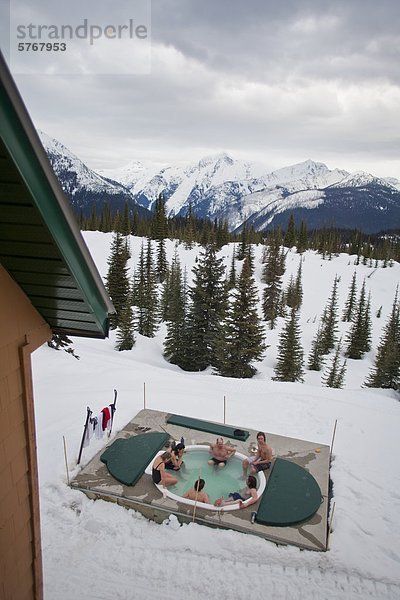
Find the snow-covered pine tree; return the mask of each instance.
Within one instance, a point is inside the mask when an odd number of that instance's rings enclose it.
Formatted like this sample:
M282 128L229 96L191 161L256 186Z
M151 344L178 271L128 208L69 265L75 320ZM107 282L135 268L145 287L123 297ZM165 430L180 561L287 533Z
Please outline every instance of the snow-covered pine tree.
M300 260L296 278L295 280L292 274L284 296L286 305L290 308L300 309L302 302L303 295L302 282L302 264Z
M338 324L338 295L337 290L338 280L337 276L335 276L333 285L331 295L324 309L321 321L321 332L320 345L322 354L328 354L334 347L337 340Z
M301 342L301 334L299 324L299 312L293 307L287 318L279 338L277 362L275 369L275 377L272 378L277 381L288 381L292 382L299 381L303 381L304 367L304 354Z
M340 365L340 356L341 346L340 342L339 342L334 356L331 365L323 375L322 378L322 383L327 387L338 388L342 388L344 383L344 379L346 371L346 360Z
M352 319L351 326L346 338L347 347L346 354L349 358L356 359L361 359L364 353L370 349L370 302L367 301L366 296L365 279L360 292L360 295L356 309Z
M250 270L251 277L254 273L254 254L253 245L249 243L245 251L245 260L248 259L248 267Z
M157 241L156 260L156 266L155 270L157 283L162 283L166 276L168 265L166 255L165 240L168 235L168 221L166 216L165 203L161 193L155 203L155 209L152 221L152 238Z
M307 250L308 246L308 240L307 227L306 223L302 220L301 222L297 243L297 250L300 254Z
M131 234L131 227L129 209L128 202L126 201L124 205L124 210L119 222L119 231L125 236L127 236Z
M120 317L120 321L116 337L116 350L121 351L131 350L135 343L134 332L134 328L132 308L128 296L127 301L125 305L122 310Z
M288 248L291 248L296 245L297 238L296 233L296 229L294 217L293 213L291 213L289 219L288 224L284 238L284 246Z
M178 255L175 253L169 274L169 302L167 314L167 331L164 343L164 356L170 363L180 365L184 360L185 340L185 308L186 304L184 283L182 271Z
M189 291L190 301L185 330L185 361L179 365L189 371L201 371L215 363L215 351L220 324L225 315L226 305L226 287L224 279L225 268L221 259L217 257L215 244L212 240L201 252L197 265L193 268L194 278L193 284Z
M356 285L356 271L354 271L351 284L350 285L348 297L345 306L342 317L342 321L347 322L351 322L353 317L356 306L356 298L357 294Z
M240 240L237 249L236 259L240 261L244 260L246 253L248 245L248 231L245 223L242 229L240 236Z
M196 225L195 218L193 214L192 204L190 201L189 204L186 215L183 233L182 237L184 244L185 249L190 249L194 246L194 242L196 235Z
M311 349L308 358L307 367L309 370L320 371L325 361L321 350L320 338L321 334L321 326L319 326L316 334L311 343Z
M132 303L136 308L134 312L135 329L143 336L144 324L146 305L146 291L145 268L145 263L144 244L142 242L137 265L134 272L132 291Z
M120 317L129 296L130 288L128 273L127 261L130 255L126 239L118 230L113 235L109 257L107 261L108 266L108 270L106 278L106 287L114 305L116 313L110 316L110 325L111 329L115 329L120 323Z
M235 256L236 252L235 245L233 251L232 256L231 265L228 278L228 288L229 290L235 287L236 285L236 265Z
M145 265L145 297L146 301L145 306L145 311L143 325L143 335L150 338L155 336L155 334L158 328L158 298L156 278L152 249L152 244L150 239L148 239L146 252Z
M159 317L157 288L151 242L149 237L147 243L146 254L143 243L142 244L138 262L134 275L132 294L132 304L136 307L135 314L135 327L139 334L149 337L154 337L158 327Z
M400 390L400 304L398 300L398 293L397 290L393 303L391 313L385 326L379 344L376 354L374 366L369 374L365 384L368 387Z
M162 285L159 307L160 321L167 321L169 317L169 309L171 298L170 278L171 272L170 267L167 272L166 276Z
M282 276L284 271L282 273L282 253L277 238L272 237L266 253L266 260L263 272L263 280L266 284L263 294L262 307L264 319L269 322L270 329L274 329L278 317L281 313Z
M216 362L217 372L223 376L243 378L251 377L257 372L252 362L260 360L266 350L264 328L259 319L257 310L258 300L258 292L251 272L250 258L246 256L239 279L237 289L232 290L229 306L225 320L221 327L216 350Z

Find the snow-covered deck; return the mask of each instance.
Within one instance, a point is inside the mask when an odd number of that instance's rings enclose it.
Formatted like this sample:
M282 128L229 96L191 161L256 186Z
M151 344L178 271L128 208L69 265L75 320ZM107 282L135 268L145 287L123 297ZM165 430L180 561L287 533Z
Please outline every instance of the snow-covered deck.
M308 521L295 525L283 527L269 526L250 522L251 507L242 510L221 512L206 510L197 504L195 522L212 527L224 528L259 536L279 544L289 544L310 550L325 551L327 544L327 530L329 479L329 446L316 444L312 442L285 437L266 432L268 442L274 449L276 456L296 463L311 473L320 487L323 499L320 508ZM193 518L193 507L163 496L153 483L150 475L144 473L134 486L125 486L114 479L100 460L104 447L82 470L71 482L71 487L82 491L91 498L108 500L138 511L148 518L158 522L165 520L170 514L174 514L182 522L190 522ZM110 444L117 438L126 438L133 435L139 435L146 431L168 432L173 440L183 437L190 443L203 444L214 440L211 434L165 423L170 413L144 409L117 434ZM250 437L246 442L231 440L238 452L248 455L256 440L256 431L250 430ZM266 471L267 480L270 474Z

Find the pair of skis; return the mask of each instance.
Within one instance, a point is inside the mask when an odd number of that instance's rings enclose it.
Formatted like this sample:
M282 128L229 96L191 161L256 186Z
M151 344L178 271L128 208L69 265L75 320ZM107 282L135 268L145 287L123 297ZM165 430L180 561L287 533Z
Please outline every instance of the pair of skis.
M89 421L92 414L91 408L87 407L87 413L81 442L78 457L77 463L79 466L83 450L84 443L87 431L89 425ZM110 430L108 433L108 437L110 437L112 429L113 420L116 409L117 391L118 390L114 389L114 402L109 406L112 406L111 425Z

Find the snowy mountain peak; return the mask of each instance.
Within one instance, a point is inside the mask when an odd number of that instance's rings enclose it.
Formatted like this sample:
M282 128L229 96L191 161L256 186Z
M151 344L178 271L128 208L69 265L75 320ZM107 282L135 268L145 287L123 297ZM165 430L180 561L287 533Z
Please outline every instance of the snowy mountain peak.
M226 152L222 152L217 154L205 156L199 160L198 165L200 169L207 167L214 164L220 166L224 164L229 165L233 165L234 161Z
M102 176L122 184L123 185L129 187L141 177L145 174L147 170L144 164L139 161L134 160L123 166L112 169L102 169L97 172Z
M39 136L43 146L47 153L47 154L51 153L56 154L67 156L80 161L77 156L72 153L66 146L56 139L51 137L46 133L41 130L36 130Z
M366 172L362 171L358 171L348 175L335 185L335 187L341 187L339 188L348 187L363 187L367 185L374 184L380 185L388 187L396 187L390 183L386 180L376 177Z

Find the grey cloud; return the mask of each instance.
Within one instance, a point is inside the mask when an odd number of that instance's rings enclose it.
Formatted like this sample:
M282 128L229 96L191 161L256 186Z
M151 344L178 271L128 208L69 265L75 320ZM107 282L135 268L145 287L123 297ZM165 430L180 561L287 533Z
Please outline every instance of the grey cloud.
M365 0L326 2L306 0L281 2L261 1L252 2L153 0L153 31L154 65L149 76L18 77L17 81L37 126L61 140L92 166L107 167L142 158L166 161L199 157L199 151L227 150L258 158L270 164L279 159L281 165L294 159L339 160L330 165L352 170L352 165L376 165L375 174L400 176L400 170L379 172L386 158L394 170L400 135L398 68L398 3L384 0L378 4ZM120 14L129 5L119 2Z

